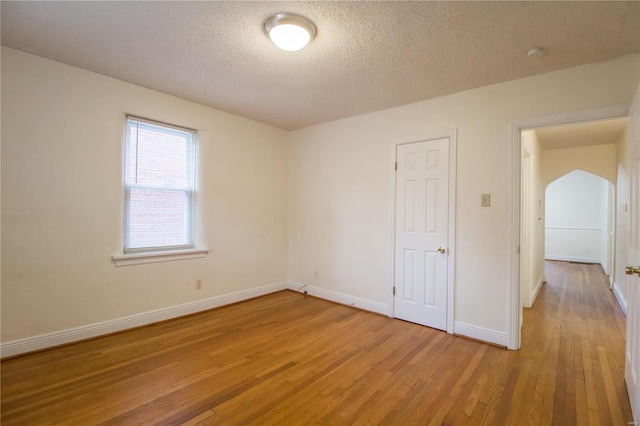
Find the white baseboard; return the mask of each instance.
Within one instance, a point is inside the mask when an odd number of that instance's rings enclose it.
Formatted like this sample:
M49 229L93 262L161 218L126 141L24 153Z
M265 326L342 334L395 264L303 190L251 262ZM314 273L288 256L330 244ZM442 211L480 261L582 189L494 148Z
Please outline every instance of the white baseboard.
M387 304L376 302L321 288L308 285L305 288L309 295L328 300L341 304L355 307L361 309L385 315L388 315L389 308ZM288 288L291 290L297 291L306 284L290 281L288 281Z
M613 290L614 284L615 283L614 278L614 274L612 274L608 276L609 278L609 285L611 290Z
M610 274L607 269L604 261L601 260L599 263L601 267L604 274L609 277L610 275Z
M531 294L531 295L528 307L532 307L536 300L540 292L545 281L545 279L543 275L538 281Z
M613 288L613 292L615 297L625 316L627 315L627 301L626 299L620 290L618 283L614 283Z
M295 291L302 291L301 288L307 291L309 295L328 300L345 305L352 306L365 310L385 315L389 315L389 307L385 304L351 296L341 293L312 286L297 282L288 281L288 289ZM507 333L488 329L460 322L455 322L454 327L454 334L460 335L487 342L506 347L508 343L508 338ZM541 279L540 285L543 280Z
M454 322L454 334L460 335L506 347L508 346L508 337L507 333L460 322Z
M272 284L218 296L136 314L129 316L39 335L0 343L0 357L7 357L61 345L120 331L174 318L199 312L283 290L288 288L286 281Z
M549 255L545 255L545 260L551 260L562 261L582 263L601 264L602 260L598 258L582 257L567 256Z
M297 291L305 284L290 281L277 283L204 299L115 319L5 342L0 344L0 358L8 357L100 336L203 311L257 297L286 289ZM306 289L310 295L335 302L388 316L389 309L386 304L352 296L345 294L308 285ZM507 346L507 333L459 322L455 322L453 333L502 346ZM614 293L626 314L626 302L614 285Z

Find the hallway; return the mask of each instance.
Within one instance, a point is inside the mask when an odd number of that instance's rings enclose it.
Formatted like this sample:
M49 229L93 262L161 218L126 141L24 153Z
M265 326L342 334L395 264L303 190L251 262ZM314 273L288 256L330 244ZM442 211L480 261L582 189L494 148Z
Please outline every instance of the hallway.
M537 405L541 415L554 424L625 424L632 419L624 378L625 317L608 287L608 282L599 265L549 261L544 263L547 281L533 307L524 311L523 343L519 359L509 379L516 395L519 387L533 393L532 398L522 399L518 412L523 415L537 411L531 408ZM523 416L510 413L513 420L518 419L523 420Z

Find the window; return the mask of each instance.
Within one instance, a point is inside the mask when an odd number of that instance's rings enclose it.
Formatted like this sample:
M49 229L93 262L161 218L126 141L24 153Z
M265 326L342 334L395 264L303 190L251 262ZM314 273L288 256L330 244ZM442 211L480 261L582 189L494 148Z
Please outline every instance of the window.
M125 222L124 249L125 253L174 250L193 248L193 227L195 164L195 131L139 118L127 116L125 152Z

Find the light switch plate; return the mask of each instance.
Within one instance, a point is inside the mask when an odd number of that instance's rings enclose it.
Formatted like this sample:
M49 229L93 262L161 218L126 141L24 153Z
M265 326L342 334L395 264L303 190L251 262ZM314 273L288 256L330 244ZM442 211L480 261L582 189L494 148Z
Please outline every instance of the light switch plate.
M481 194L481 206L484 207L490 207L491 203L491 194Z

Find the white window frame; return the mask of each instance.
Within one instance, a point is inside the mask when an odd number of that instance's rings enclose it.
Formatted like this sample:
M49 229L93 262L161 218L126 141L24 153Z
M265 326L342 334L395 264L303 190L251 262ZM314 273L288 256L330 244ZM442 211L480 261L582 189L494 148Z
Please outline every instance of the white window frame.
M160 262L203 257L209 252L206 248L195 248L195 200L197 164L196 154L197 146L197 134L196 130L131 115L126 115L125 126L125 152L123 165L124 175L123 187L124 195L123 255L117 255L112 257L113 262L118 266L122 266L134 264ZM130 152L130 126L136 123L141 123L186 133L192 135L188 144L188 186L184 188L169 187L145 185L127 182L128 160ZM184 190L190 205L188 218L190 235L187 236L190 242L183 245L137 247L133 248L129 247L129 209L131 189L136 188L165 189L173 191Z

